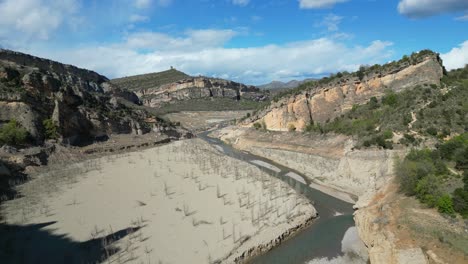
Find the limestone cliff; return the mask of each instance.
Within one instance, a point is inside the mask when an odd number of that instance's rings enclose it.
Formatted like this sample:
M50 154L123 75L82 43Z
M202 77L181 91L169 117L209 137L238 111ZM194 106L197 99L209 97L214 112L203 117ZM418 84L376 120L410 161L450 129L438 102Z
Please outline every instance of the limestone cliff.
M245 99L260 100L264 95L259 89L253 86L248 86L228 80L203 77L194 77L163 85L155 89L152 88L139 90L136 93L146 106L157 107L164 103L169 103L173 101L185 100L201 98L224 97L236 100Z
M361 76L357 74L350 74L324 82L311 82L309 87L305 86L300 90L296 90L294 94L284 96L272 102L270 106L260 111L251 118L245 121L247 125L257 122L264 122L268 130L287 130L289 126L293 126L298 130L302 130L312 122L324 123L350 110L354 104L361 104L366 102L372 97L381 97L387 89L398 91L409 89L418 85L439 85L443 74L442 63L438 55L430 52L419 55L412 61L403 60L396 63L375 67L371 67Z
M227 80L217 78L201 77L192 77L173 68L169 70L156 73L145 74L115 79L110 82L118 85L123 88L135 92L146 106L153 107L159 107L163 104L186 100L202 98L216 98L223 97L235 100L243 99L258 100L264 100L266 97L266 93L258 88Z
M60 141L71 144L81 144L101 138L113 133L130 133L141 134L166 125L153 117L152 122L146 122L151 116L144 111L131 108L126 106L141 103L134 93L123 90L113 84L105 77L95 72L24 54L7 50L0 50L0 124L15 119L28 131L35 143L43 142L45 135L44 120L49 119L56 123ZM124 106L121 101L130 102Z

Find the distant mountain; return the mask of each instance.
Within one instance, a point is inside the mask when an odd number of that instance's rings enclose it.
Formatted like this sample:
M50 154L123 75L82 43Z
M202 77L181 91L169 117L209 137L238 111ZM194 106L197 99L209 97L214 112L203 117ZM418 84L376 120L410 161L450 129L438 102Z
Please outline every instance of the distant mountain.
M271 82L267 84L262 85L258 85L257 87L264 90L269 90L284 89L295 88L302 84L306 82L316 80L314 79L311 78L300 81L296 80L292 80L288 82L274 81Z

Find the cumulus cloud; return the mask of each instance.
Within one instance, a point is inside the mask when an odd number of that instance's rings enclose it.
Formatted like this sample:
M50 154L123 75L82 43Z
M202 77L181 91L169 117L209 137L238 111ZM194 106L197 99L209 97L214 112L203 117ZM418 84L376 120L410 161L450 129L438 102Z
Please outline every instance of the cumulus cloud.
M331 7L338 3L341 3L349 1L347 0L299 0L300 8L307 9L327 8Z
M78 10L78 3L74 0L52 0L48 1L42 0L5 0L0 2L0 39L35 38L45 40L49 39L51 33L55 31L64 23L65 19L73 20L70 16Z
M398 9L399 13L412 18L419 18L431 16L436 15L443 13L464 11L468 10L468 0L405 0L401 0L398 5Z
M250 0L232 0L232 3L235 5L241 6L245 6L249 4Z
M180 37L171 36L167 34L156 32L145 32L133 33L127 36L123 45L125 47L135 49L141 49L157 51L178 51L201 50L215 47L219 47L223 45L238 33L238 32L229 29L223 30L206 29L202 30L187 30L184 35Z
M465 42L459 45L459 47L456 47L452 49L448 52L440 55L443 61L444 65L447 70L450 70L464 67L468 62L468 40L465 41Z
M389 47L393 44L385 41L375 41L365 46L350 46L331 38L322 38L289 43L282 45L267 45L258 47L242 48L224 48L225 43L237 33L230 30L206 30L186 31L184 36L177 37L155 32L149 32L130 35L118 44L96 46L50 52L46 51L36 52L36 54L94 70L111 77L119 77L165 70L171 66L193 75L201 74L226 78L252 84L258 84L276 80L296 79L327 74L338 71L354 71L362 64L369 64L380 63L389 59L392 53ZM216 41L216 36L220 36L221 40ZM144 49L143 53L138 49Z

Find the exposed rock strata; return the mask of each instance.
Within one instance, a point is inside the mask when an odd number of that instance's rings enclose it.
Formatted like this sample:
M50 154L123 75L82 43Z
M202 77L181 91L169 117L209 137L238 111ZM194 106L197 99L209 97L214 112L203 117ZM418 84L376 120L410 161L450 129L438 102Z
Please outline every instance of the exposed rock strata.
M95 72L16 52L5 50L0 50L0 124L15 119L25 128L36 142L41 143L45 137L44 119L52 119L58 127L59 138L62 142L77 145L85 144L94 140L106 138L111 134L124 133L142 134L153 130L165 133L167 124L153 117L146 112L135 108L130 108L120 103L122 100L135 104L140 104L139 99L134 93L123 90L113 84L105 77ZM152 117L152 121L147 122Z
M221 97L228 98L235 100L244 99L259 100L265 95L259 89L253 86L247 86L243 84L221 79L217 79L204 77L195 77L178 81L174 83L166 84L159 87L143 89L135 92L143 102L144 105L152 107L158 107L165 103L169 103L175 101L203 98L217 98Z
M289 126L293 126L298 130L302 130L313 121L314 122L324 123L350 110L354 104L361 104L366 102L372 97L381 97L387 89L395 91L399 91L411 88L420 85L439 85L443 74L443 68L440 60L436 54L424 57L415 65L407 64L403 64L399 67L386 72L377 72L369 74L361 80L357 77L345 77L321 86L304 90L298 94L284 97L279 100L246 121L246 124L251 124L259 121L264 122L268 130L273 130L286 131Z

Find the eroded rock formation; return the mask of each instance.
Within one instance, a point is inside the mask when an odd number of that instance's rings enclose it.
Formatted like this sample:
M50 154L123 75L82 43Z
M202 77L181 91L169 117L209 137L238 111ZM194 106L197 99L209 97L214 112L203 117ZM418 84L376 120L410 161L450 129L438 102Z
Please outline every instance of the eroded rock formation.
M148 132L152 129L164 131L164 123L151 116L147 112L126 106L141 103L134 93L124 90L113 84L105 77L95 72L24 54L7 50L0 50L0 124L15 119L27 130L36 143L42 142L46 136L43 120L49 119L56 123L59 138L62 142L77 145L97 139L104 138L113 133L131 133L140 134ZM122 100L129 104L121 104ZM147 122L150 117L153 122Z
M357 76L353 75L348 75L328 83L304 89L297 94L283 97L258 113L251 118L246 120L246 124L251 124L255 122L264 122L268 130L286 131L289 126L294 126L298 130L302 130L313 121L314 122L324 123L352 109L353 105L365 103L372 97L382 97L387 89L392 90L396 92L414 87L418 85L440 85L440 81L443 75L443 69L441 60L437 55L432 53L420 57L414 64L408 63L401 63L393 67L389 67L375 71L370 72L361 79Z
M164 103L169 103L175 101L203 98L217 98L222 97L237 100L243 99L260 100L265 96L257 87L249 86L239 83L222 79L218 79L203 77L196 77L182 80L155 88L149 88L136 91L136 93L141 99L144 105L152 107L158 107Z

